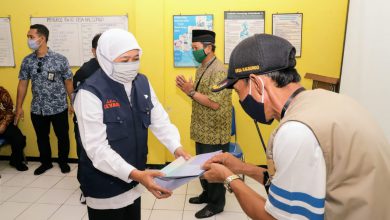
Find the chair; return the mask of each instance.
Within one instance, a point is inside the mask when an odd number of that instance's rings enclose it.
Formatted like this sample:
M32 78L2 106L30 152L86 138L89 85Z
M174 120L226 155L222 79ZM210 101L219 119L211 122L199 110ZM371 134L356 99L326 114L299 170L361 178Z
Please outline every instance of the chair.
M244 155L239 144L237 142L236 122L235 117L235 110L233 105L232 110L232 119L231 132L231 136L234 136L234 142L230 142L229 145L229 153L230 153L237 158L244 162ZM245 176L243 174L242 177L244 181Z

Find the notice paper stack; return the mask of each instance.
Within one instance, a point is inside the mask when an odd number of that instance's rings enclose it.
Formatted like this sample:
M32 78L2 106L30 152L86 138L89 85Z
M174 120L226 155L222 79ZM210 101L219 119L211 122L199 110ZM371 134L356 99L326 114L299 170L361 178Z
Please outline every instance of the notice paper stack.
M190 181L200 176L204 173L202 166L205 162L214 156L222 152L223 151L218 151L214 152L208 153L198 155L193 157L186 161L183 157L179 157L161 170L161 172L165 174L165 176L155 178L155 182L159 185L169 190L173 190Z

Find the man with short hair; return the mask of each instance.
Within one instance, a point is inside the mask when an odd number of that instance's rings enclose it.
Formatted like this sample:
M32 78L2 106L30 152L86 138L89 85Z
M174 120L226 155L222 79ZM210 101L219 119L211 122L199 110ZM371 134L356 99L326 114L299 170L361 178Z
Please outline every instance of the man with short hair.
M72 78L72 74L66 57L53 51L48 48L47 43L49 35L49 30L43 24L33 24L30 28L27 34L29 48L34 52L25 57L21 65L19 76L19 82L17 91L16 112L14 122L15 126L21 118L23 120L24 114L22 106L26 95L29 81L31 78L32 86L31 119L36 133L41 165L34 171L34 175L39 175L45 172L52 167L51 149L49 136L50 132L50 124L52 124L58 140L58 162L62 173L67 173L71 170L67 163L69 151L69 136L68 113L73 111L70 105L68 109L67 96L70 98L73 91Z
M193 30L192 35L192 41L193 55L196 61L200 64L196 72L195 86L191 80L187 80L181 75L176 77L176 85L187 95L192 99L191 131L191 139L195 141L196 145L196 154L202 154L221 150L225 152L229 151L230 134L231 130L232 113L231 90L226 90L220 93L212 93L212 86L221 80L226 76L226 70L223 63L215 56L215 32L207 30ZM198 218L207 218L223 211L225 204L225 189L221 183L208 183L205 179L200 179L203 191L199 196L190 198L189 202L195 204L207 203L208 204L194 215Z
M246 214L253 219L326 219L331 220L390 219L390 210L388 206L390 175L390 146L383 132L368 112L359 104L347 96L319 89L306 92L299 83L300 77L296 70L295 49L288 41L279 37L265 34L257 34L240 42L231 54L227 79L215 86L213 91L220 91L225 88L233 88L238 94L241 106L250 117L263 124L270 124L274 118L280 122L269 140L267 150L268 172L271 178L268 200L257 194L235 175L241 173L248 175L263 184L263 169L253 165L246 164L228 154L220 154L209 160L203 167L207 170L204 175L207 180L215 182L224 182L227 189L234 193Z

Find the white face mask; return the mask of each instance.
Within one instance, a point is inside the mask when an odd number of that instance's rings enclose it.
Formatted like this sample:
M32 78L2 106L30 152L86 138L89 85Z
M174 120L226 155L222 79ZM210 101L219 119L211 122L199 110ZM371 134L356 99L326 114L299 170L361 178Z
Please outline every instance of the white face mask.
M38 44L38 38L37 40L29 39L28 40L28 44L29 48L35 51L36 50L40 47L40 44Z
M119 82L124 83L129 83L133 81L137 75L138 73L140 63L139 59L138 61L132 62L124 62L118 63L112 62L112 66L113 66L112 70L112 74L111 77Z

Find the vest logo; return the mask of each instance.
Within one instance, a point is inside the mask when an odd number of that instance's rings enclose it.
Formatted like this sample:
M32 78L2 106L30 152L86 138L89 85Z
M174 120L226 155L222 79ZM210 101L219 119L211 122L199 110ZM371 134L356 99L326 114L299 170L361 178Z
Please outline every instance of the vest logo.
M104 105L104 109L108 109L113 108L120 107L120 103L116 100L110 99L108 99Z
M238 74L244 72L256 70L261 70L260 66L258 65L254 65L256 66L250 66L246 67L238 68L235 69L235 73Z

